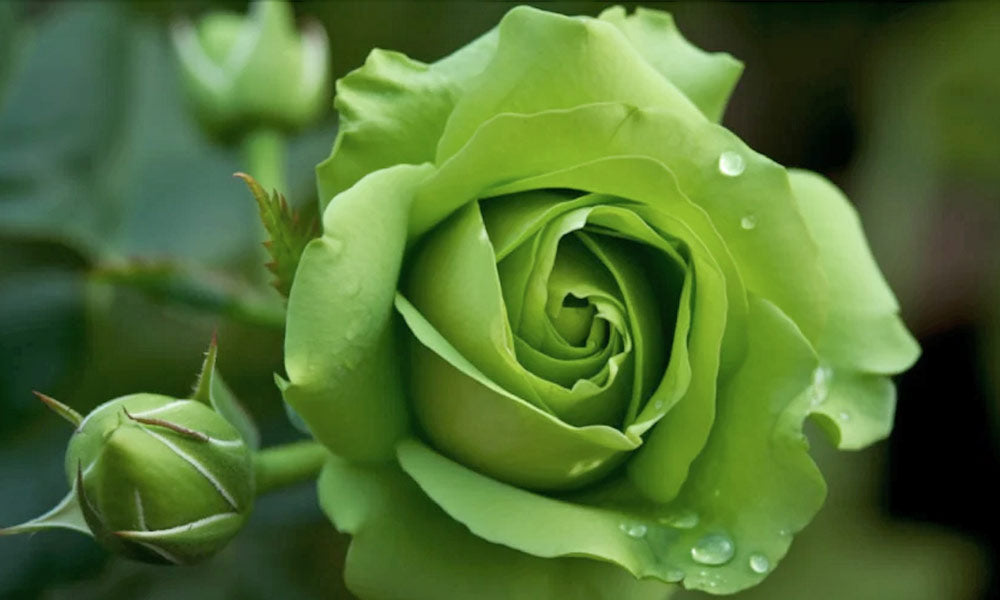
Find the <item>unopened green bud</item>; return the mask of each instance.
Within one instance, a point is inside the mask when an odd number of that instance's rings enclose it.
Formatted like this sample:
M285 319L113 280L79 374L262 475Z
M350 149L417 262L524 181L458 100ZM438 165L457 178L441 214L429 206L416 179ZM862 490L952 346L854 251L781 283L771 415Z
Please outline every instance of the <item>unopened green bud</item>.
M114 552L147 562L186 564L196 563L216 553L240 530L251 510L255 493L252 452L236 429L208 405L194 400L179 400L155 394L133 394L107 402L85 417L71 438L66 457L67 475L88 526L98 541Z
M315 23L308 23L301 32L296 30L291 8L285 1L263 0L251 5L250 14L246 16L228 13L209 13L195 25L184 23L174 26L173 37L186 87L201 120L214 134L227 138L256 127L267 127L282 130L298 129L316 119L327 104L329 96L328 42L323 28Z

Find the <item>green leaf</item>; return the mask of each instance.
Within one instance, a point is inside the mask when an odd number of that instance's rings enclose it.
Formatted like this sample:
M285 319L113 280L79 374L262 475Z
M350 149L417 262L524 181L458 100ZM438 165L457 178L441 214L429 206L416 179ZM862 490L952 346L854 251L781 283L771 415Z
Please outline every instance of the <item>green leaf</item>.
M666 600L675 588L653 580L637 580L623 569L584 558L542 559L482 540L443 512L395 465L368 467L334 458L328 462L319 479L320 504L337 528L354 535L344 569L349 590L364 600L388 600L395 597L413 600L441 600L475 598L494 600L529 597L533 600L560 600L566 598L585 598L595 600Z
M289 298L285 346L285 365L290 383L284 394L285 400L301 415L316 438L336 453L353 459L376 460L391 457L393 442L409 428L395 337L393 303L405 246L408 210L415 188L433 169L428 165L419 166L401 165L370 174L330 203L323 216L324 235L306 245Z
M65 240L74 247L88 251L107 243L107 220L115 207L88 171L90 166L107 164L114 153L113 142L120 134L121 108L129 92L122 60L129 46L121 6L88 2L44 15L33 34L18 51L18 68L10 72L0 110L0 181L8 182L0 206L0 232L45 233L47 238Z
M24 44L17 47L16 68L10 72L0 110L0 179L5 187L0 203L0 233L66 244L93 261L113 261L125 256L164 257L252 274L260 269L250 250L259 241L255 215L238 188L219 173L232 173L239 168L234 153L211 145L199 132L182 101L174 58L156 22L131 18L129 8L112 2L67 3L27 21L22 29Z
M316 221L301 219L299 213L290 209L285 197L276 190L269 195L251 176L243 173L236 173L235 176L244 180L257 202L261 220L269 236L264 244L273 261L266 265L276 278L271 284L284 296L288 296L296 270L306 245L319 234Z
M713 122L720 121L731 93L744 69L742 63L725 53L707 53L687 41L678 30L671 15L663 11L637 7L632 15L627 15L624 7L616 6L601 12L599 19L611 23L621 30L644 59L679 89Z
M338 135L329 158L316 167L321 206L325 206L336 195L347 189L368 173L397 164L416 164L433 161L437 142L455 102L467 80L481 70L492 56L496 35L492 31L435 64L430 65L411 59L400 53L378 49L373 50L363 66L337 81L334 105L340 116Z
M676 503L644 503L610 485L605 492L586 491L556 499L500 483L448 459L413 439L401 442L397 450L402 467L441 508L479 537L540 557L587 556L619 565L639 577L652 577L667 581L684 581L685 587L726 594L754 585L765 576L749 566L750 556L761 554L771 567L787 552L792 533L802 528L820 507L826 487L808 453L801 426L808 408L800 395L816 362L809 345L791 321L765 300L751 300L749 344L746 362L721 390L717 418L705 450L698 457ZM707 557L701 550L707 541L722 539L731 545L721 556ZM678 527L675 516L689 510L698 511L697 523Z

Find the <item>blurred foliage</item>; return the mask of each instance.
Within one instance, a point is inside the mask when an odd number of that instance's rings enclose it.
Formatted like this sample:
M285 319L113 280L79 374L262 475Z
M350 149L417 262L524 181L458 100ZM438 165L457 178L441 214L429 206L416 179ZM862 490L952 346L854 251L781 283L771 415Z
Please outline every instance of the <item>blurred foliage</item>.
M258 419L266 445L294 438L271 378L281 367L281 331L272 317L281 300L263 285L256 206L233 172L244 168L237 149L213 145L199 132L183 101L167 36L169 20L215 8L245 9L245 2L151 2L0 2L0 415L0 524L15 523L37 514L63 496L62 453L70 432L29 394L37 388L83 411L118 395L145 390L181 396L188 391L213 328L219 329L221 371ZM940 516L962 512L962 499L978 494L996 459L970 460L954 453L942 467L914 444L965 450L971 427L982 427L986 447L996 442L995 426L956 420L955 430L924 429L907 415L922 414L934 425L940 409L977 416L969 403L978 397L996 413L1000 392L978 385L1000 375L1000 112L1000 80L994 62L1000 54L1000 11L991 4L912 6L861 4L669 4L685 34L703 48L728 50L748 64L725 121L754 147L786 164L819 170L843 184L861 209L875 250L912 324L931 344L918 370L927 381L947 381L953 372L969 380L956 397L941 398L935 387L902 381L899 424L891 446L849 456L816 449L831 486L829 503L773 576L740 598L963 600L984 597L992 559L982 544L997 544L997 526L986 526L988 495L962 524ZM312 488L305 486L262 498L247 529L217 559L197 568L168 570L110 559L90 539L67 532L0 540L0 598L348 598L340 574L345 541L320 514ZM371 47L396 48L424 61L439 58L494 25L511 3L353 1L296 3L296 13L317 18L328 28L334 77L360 65ZM335 132L332 117L290 142L287 196L294 205L315 202L312 167L328 153ZM972 333L958 351L936 352L933 337L964 323ZM547 10L595 14L605 2L550 2ZM939 495L925 493L941 470L953 475ZM952 356L979 362L979 369L950 372ZM978 538L979 546L928 519L955 526ZM888 503L912 520L905 524L888 518L886 508ZM929 510L918 502L947 495L951 502ZM919 471L918 482L897 474Z

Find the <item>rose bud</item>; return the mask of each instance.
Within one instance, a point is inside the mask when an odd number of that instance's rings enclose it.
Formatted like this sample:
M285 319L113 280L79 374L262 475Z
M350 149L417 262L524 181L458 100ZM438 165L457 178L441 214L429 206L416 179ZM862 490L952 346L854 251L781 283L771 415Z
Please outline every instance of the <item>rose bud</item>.
M209 13L196 24L181 22L173 28L173 38L187 91L204 126L219 137L230 138L250 127L268 127L280 130L295 130L316 119L327 104L329 93L328 41L324 29L316 23L308 23L300 33L296 30L290 5L285 2L265 0L253 3L248 16L225 13Z
M115 399L95 409L81 424L71 438L66 457L67 476L89 528L97 540L113 552L147 562L185 564L198 562L215 554L241 529L252 507L254 496L252 452L235 428L208 406L199 402L151 394L135 394Z

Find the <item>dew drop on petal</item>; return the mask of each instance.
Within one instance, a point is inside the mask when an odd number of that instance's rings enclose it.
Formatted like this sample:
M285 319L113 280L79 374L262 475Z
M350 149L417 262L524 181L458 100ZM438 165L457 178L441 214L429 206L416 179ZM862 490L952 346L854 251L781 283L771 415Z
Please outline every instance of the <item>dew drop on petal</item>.
M733 151L725 151L720 154L718 162L718 169L724 176L735 177L741 175L745 169L745 160L741 155Z
M630 537L635 538L641 538L645 536L647 532L647 525L640 523L622 523L619 528Z
M747 230L752 230L756 228L757 224L757 216L749 214L742 217L740 221L740 225L742 229Z
M682 510L677 513L660 519L659 522L665 525L678 529L691 529L698 525L700 520L698 514L690 510Z
M728 535L720 533L707 535L699 540L691 549L691 556L697 563L708 565L721 565L731 560L735 552L735 547L733 541Z
M754 553L749 558L749 565L752 571L759 574L767 573L770 569L770 563L767 557L759 553Z
M843 422L846 422L850 420L850 414L846 412L840 412L838 416L839 420Z
M811 406L817 406L823 403L827 398L829 391L829 384L833 374L832 370L829 366L821 365L815 368L812 375L812 383L808 392Z
M685 575L684 571L677 569L670 568L666 570L663 574L664 579L668 582L679 582L683 580Z

